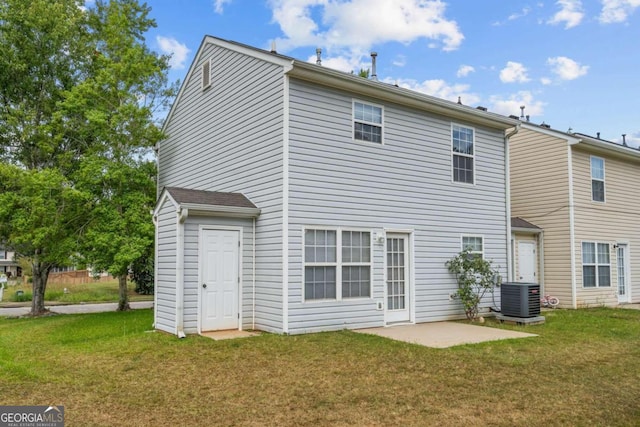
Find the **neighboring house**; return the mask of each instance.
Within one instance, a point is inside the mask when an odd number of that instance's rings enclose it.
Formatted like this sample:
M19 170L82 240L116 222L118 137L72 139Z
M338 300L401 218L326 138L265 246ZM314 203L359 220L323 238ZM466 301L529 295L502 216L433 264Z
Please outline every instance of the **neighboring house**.
M18 263L16 262L15 257L15 253L6 249L7 248L0 247L0 274L5 274L9 277L18 277L22 276L22 270Z
M640 180L640 150L581 134L562 132L524 122L520 130L510 141L511 211L520 221L529 222L529 227L513 227L515 260L522 260L523 267L516 265L515 280L531 281L530 271L538 272L539 282L543 284L543 291L559 298L562 307L573 308L635 302L640 303L640 192L637 187ZM532 248L538 249L537 253L531 253Z
M444 265L466 245L495 264L504 278L508 275L510 235L506 158L506 131L517 125L519 121L387 84L220 39L205 37L163 127L168 137L158 145L160 195L153 215L156 225L155 328L179 335L222 329L255 329L288 334L464 318L460 302L451 298L458 285ZM489 311L490 296L483 304L483 312Z

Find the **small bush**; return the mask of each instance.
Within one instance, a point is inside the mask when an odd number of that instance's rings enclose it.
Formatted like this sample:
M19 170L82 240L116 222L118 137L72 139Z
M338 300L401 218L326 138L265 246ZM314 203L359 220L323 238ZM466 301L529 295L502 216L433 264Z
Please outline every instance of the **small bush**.
M15 293L11 298L12 303L13 302L28 302L32 301L32 293L30 292L25 292L21 294Z
M471 253L470 249L465 249L456 256L445 263L450 273L455 275L458 285L457 295L462 303L467 318L472 321L476 319L478 315L478 307L483 297L487 291L493 291L496 281L500 277L497 270L493 269L491 261L485 260L481 257Z

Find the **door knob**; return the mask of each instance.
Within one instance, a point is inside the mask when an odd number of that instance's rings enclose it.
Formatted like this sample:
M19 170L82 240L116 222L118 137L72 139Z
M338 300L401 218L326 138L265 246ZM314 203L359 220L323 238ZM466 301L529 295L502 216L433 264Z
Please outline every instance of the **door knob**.
M207 288L207 284L205 283L203 283L202 286L203 288Z

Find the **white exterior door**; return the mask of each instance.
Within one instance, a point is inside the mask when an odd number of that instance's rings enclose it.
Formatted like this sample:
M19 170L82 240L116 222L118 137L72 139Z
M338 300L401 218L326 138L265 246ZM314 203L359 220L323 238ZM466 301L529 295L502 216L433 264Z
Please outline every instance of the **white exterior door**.
M386 304L385 306L387 323L410 321L410 300L411 288L409 264L410 260L409 247L409 236L405 234L387 234L386 241Z
M533 283L537 283L536 272L536 257L535 242L527 241L518 241L518 273L517 280L518 282Z
M201 285L200 328L202 332L206 331L232 329L238 329L239 323L239 232L232 230L216 230L202 229L201 234Z
M618 294L618 299L619 303L625 303L630 302L629 281L629 265L628 246L625 244L619 244L617 248L617 272Z

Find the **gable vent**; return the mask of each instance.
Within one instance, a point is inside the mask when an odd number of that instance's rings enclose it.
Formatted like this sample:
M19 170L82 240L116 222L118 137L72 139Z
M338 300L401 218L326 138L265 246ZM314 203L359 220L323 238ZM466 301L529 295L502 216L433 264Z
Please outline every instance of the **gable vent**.
M211 85L211 65L210 60L208 60L202 64L202 88L203 90L209 88Z

